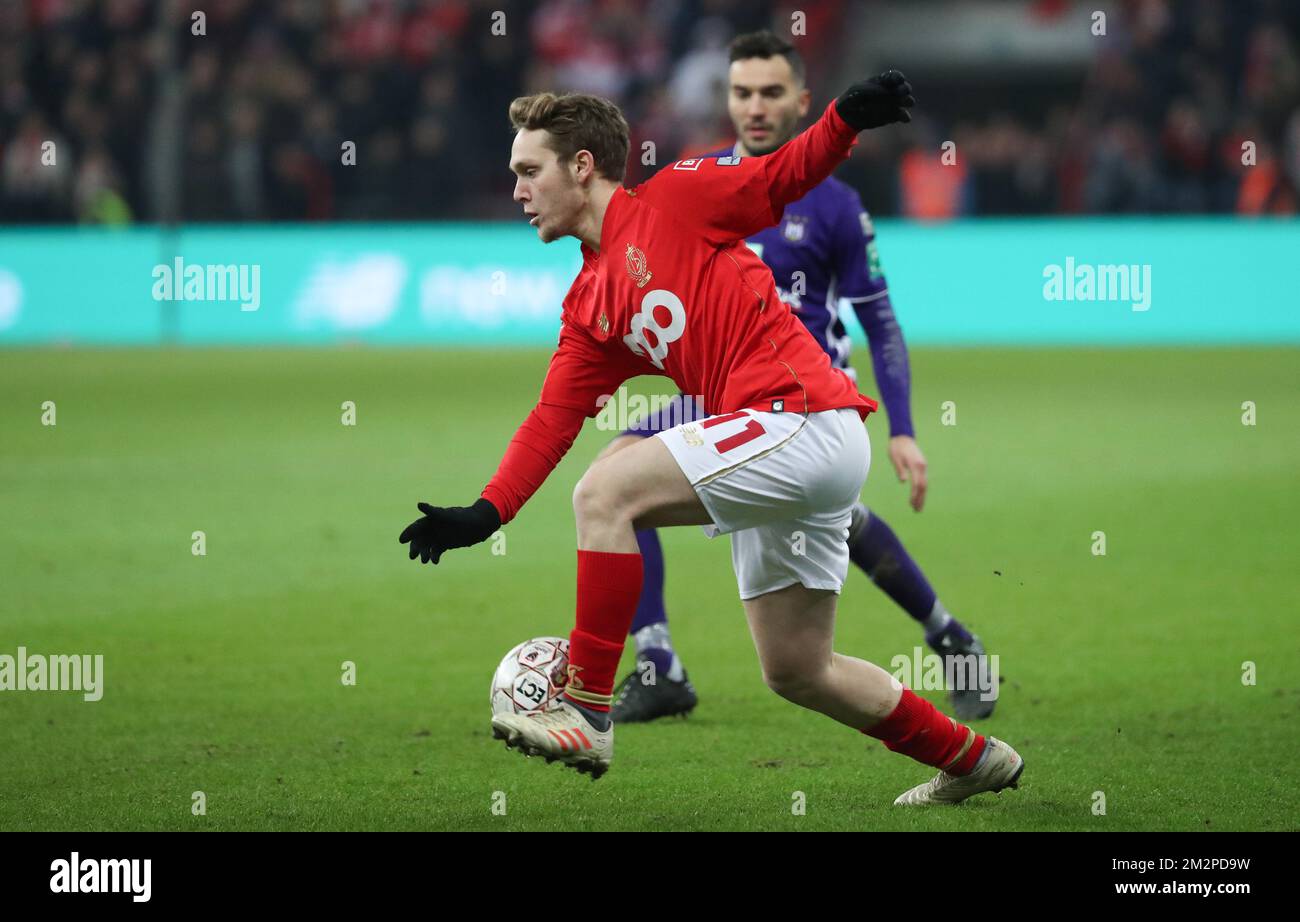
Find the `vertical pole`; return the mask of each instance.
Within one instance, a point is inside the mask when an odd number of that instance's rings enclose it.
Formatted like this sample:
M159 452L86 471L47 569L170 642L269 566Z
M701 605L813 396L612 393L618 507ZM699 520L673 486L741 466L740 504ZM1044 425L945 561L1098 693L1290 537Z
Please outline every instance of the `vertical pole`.
M159 50L158 89L150 126L147 157L148 169L147 180L153 211L158 226L159 262L170 267L179 253L186 97L177 44L178 30L185 17L179 0L164 0L160 5L154 33ZM179 339L179 305L173 299L159 301L159 342L165 345L175 345Z

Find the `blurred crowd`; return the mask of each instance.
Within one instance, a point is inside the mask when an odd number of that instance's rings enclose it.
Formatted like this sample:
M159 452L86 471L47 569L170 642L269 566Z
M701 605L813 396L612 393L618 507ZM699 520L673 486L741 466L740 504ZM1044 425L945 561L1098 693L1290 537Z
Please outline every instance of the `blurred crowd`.
M911 134L862 138L871 153L853 164L854 179L869 200L893 203L895 212L934 219L966 214L1238 213L1295 215L1300 208L1300 5L1289 0L1134 0L1121 6L1118 24L1112 16L1108 41L1099 41L1079 90L1067 100L1049 100L1038 115L1014 110L995 97L1022 97L1034 80L1019 74L976 107L979 119L960 115L940 124L924 116ZM936 154L948 138L954 144L955 163L945 165Z
M480 219L518 215L509 197L507 104L516 95L546 89L582 90L608 96L622 104L633 129L628 181L640 180L679 155L721 146L730 139L724 104L728 41L736 33L790 22L788 8L763 0L215 0L183 6L173 0L0 0L0 223L186 221ZM1006 93L973 97L957 118L919 120L912 130L867 135L843 173L875 213L937 218L968 214L1229 212L1295 214L1300 202L1300 3L1265 0L1129 0L1112 13L1110 33L1070 91L1039 107L1019 106ZM840 24L859 20L860 4L832 1L802 3L810 39L800 39L817 108L833 95L848 37ZM642 163L643 142L655 142L655 164ZM939 159L947 140L957 156Z

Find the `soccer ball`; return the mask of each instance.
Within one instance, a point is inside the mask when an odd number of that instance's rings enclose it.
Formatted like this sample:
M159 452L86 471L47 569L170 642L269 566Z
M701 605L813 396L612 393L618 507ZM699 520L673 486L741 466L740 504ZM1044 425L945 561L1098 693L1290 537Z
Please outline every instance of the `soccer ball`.
M506 654L497 669L492 681L490 699L493 715L508 714L527 714L546 710L561 693L567 681L569 643L567 639L556 637L541 637L520 644Z

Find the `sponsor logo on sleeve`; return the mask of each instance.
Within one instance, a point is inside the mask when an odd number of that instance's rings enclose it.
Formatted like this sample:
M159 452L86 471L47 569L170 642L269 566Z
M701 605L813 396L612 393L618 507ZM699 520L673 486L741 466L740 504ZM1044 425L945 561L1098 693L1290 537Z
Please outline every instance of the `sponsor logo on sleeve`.
M869 278L873 281L880 279L883 275L883 270L876 242L873 240L868 243L866 248L869 274Z
M674 164L673 169L684 171L698 171L703 159L697 158L691 159L681 160Z

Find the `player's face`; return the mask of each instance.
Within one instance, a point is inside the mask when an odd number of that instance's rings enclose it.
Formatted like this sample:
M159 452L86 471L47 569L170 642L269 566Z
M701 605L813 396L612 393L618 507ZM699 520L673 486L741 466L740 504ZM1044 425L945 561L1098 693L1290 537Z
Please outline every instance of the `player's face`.
M761 156L774 151L794 136L800 119L807 113L811 94L799 81L785 57L777 55L769 58L752 58L735 61L730 65L728 109L744 155Z
M557 153L544 143L549 135L545 130L519 130L516 135L512 147L510 168L516 177L513 199L522 205L531 225L537 228L539 239L545 244L570 234L575 226L584 201L583 189L572 174L573 166L560 163Z

